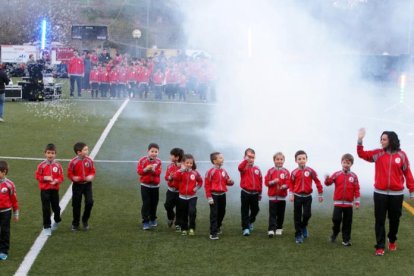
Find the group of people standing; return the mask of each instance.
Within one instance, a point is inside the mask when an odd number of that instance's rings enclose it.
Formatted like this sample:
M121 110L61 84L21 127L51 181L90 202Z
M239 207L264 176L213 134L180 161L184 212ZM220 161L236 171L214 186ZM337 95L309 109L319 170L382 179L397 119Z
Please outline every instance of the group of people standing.
M294 203L295 243L300 244L309 237L308 226L311 215L312 195L313 191L312 184L316 185L319 203L323 201L323 187L315 170L307 166L307 155L305 151L300 150L295 153L295 161L299 166L290 173L284 166L285 156L280 151L273 156L274 165L263 178L261 171L254 163L255 151L249 147L244 153L244 160L239 164L241 195L241 227L243 236L251 236L261 200L263 182L268 189L269 211L268 236L282 235L287 198ZM385 232L385 221L388 214L389 221L388 244L389 251L395 251L400 218L402 213L402 206L405 183L410 192L410 199L414 199L414 181L407 156L400 148L399 140L396 132L386 131L381 134L381 148L366 152L361 144L366 132L362 128L358 134L357 155L368 162L375 162L375 189L374 193L376 242L375 255L380 256L384 255L386 245ZM197 169L194 157L179 148L175 148L170 151L171 162L165 173L168 189L164 206L167 212L168 227L174 226L183 235L195 235L196 219L197 191L202 187L203 179ZM353 207L360 208L360 188L357 175L351 169L355 158L349 153L341 157L341 170L325 177L325 186L335 185L332 235L329 240L334 243L342 230L342 245L351 246L351 235ZM225 215L227 186L232 186L234 182L223 167L224 157L220 152L214 152L209 156L213 166L204 176L205 192L210 208L210 239L217 240L222 231L222 223ZM137 172L140 177L141 188L143 229L148 230L158 225L157 220L158 191L161 172L161 161L157 158L159 146L153 143L148 146L148 155L143 157L138 161Z
M117 53L113 58L109 54L105 48L98 56L97 50L91 53L85 52L83 56L79 56L78 50L73 51L74 55L68 62L68 73L70 80L70 96L74 97L75 83L77 87L78 98L82 96L82 91L90 91L92 99L99 97L104 98L108 97L113 98L138 97L146 100L152 91L154 100L162 100L164 94L170 100L176 100L185 101L189 92L197 94L202 101L206 101L208 92L212 90L214 78L212 65L209 59L203 57L193 58L181 55L167 59L163 53L158 56L138 59L132 58L127 54L123 55Z
M274 166L263 176L259 167L255 165L255 152L251 147L244 151L244 158L239 164L241 195L241 228L243 236L250 236L253 232L262 194L263 182L268 189L269 211L268 236L282 235L286 204L287 199L293 202L294 212L295 242L300 245L309 237L308 226L311 215L313 183L317 188L319 202L323 202L323 187L315 170L306 165L308 156L305 151L300 150L295 153L295 161L298 166L291 173L284 167L285 155L278 151L273 157ZM201 189L204 181L205 194L210 208L210 240L218 240L222 231L222 226L226 211L226 195L228 186L233 186L234 182L223 166L225 157L219 152L210 153L210 158L212 165L203 178L198 171L194 156L179 148L173 148L170 152L171 163L167 167L164 177L168 188L164 206L167 213L167 225L183 235L195 235L197 210L197 192ZM414 200L414 180L406 153L400 149L400 142L396 133L392 131L384 131L380 138L381 148L367 151L362 147L366 129L360 129L358 133L357 153L360 158L375 163L374 200L376 245L375 255L384 256L386 245L389 251L397 250L397 237L402 209L405 183L410 193L410 199ZM351 235L353 207L360 208L360 188L357 175L351 170L354 160L353 155L346 153L341 158L341 170L325 177L325 186L335 185L332 235L329 240L334 243L342 230L342 245L351 246ZM75 158L70 161L67 172L68 177L72 183L72 204L73 210L72 231L79 231L81 221L84 230L89 230L89 220L93 204L92 183L96 173L93 161L88 155L89 150L86 144L79 142L74 145ZM58 191L64 177L62 167L56 160L56 146L49 143L45 149L46 160L40 163L35 174L41 191L44 234L50 236L61 222ZM159 146L155 142L148 145L148 154L138 160L137 169L140 184L142 203L141 213L143 230L147 231L158 226L157 217L157 210L162 169L162 161L158 158ZM19 209L14 182L6 178L9 169L7 162L0 160L0 260L7 260L10 240L10 223L12 216L17 221L19 217ZM81 208L82 196L86 197L84 212L81 218ZM388 239L387 243L385 222L387 215L389 220ZM50 220L51 208L54 214L54 223Z

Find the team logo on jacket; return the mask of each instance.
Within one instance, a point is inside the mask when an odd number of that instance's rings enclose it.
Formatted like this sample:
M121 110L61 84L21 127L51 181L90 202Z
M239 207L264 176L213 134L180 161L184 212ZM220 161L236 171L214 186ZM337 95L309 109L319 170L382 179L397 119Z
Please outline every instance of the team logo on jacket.
M193 174L191 174L190 178L191 180L195 180L195 175Z
M307 171L305 171L304 174L305 177L309 177L310 173Z
M7 193L8 189L5 187L4 186L1 190L1 193Z
M58 168L57 167L53 167L52 171L55 173L58 172Z
M395 161L398 165L401 161L401 160L398 156L395 160Z
M349 177L349 182L353 183L354 182L354 178L353 177Z
M281 174L280 175L280 179L285 179L285 174L283 173Z
M85 167L89 167L89 163L87 162L85 162Z
M258 169L257 169L253 172L257 175L261 174L260 173Z

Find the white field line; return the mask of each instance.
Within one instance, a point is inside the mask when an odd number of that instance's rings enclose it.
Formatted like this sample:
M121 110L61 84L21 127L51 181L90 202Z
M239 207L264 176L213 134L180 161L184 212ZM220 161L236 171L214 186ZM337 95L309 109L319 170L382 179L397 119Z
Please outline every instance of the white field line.
M29 251L26 255L23 261L14 275L20 276L27 275L41 250L44 246L49 237L45 235L41 232L37 238ZM90 155L92 159L96 156L114 124L130 100L127 98L118 110L111 119L98 140ZM72 185L70 185L62 198L60 202L61 214L65 210L72 196Z
M37 161L42 161L46 159L44 158L30 157L25 157L5 156L0 156L0 159L15 160ZM104 160L94 159L93 161L96 163L137 163L139 159L135 160ZM209 160L196 160L196 163L211 163L211 161ZM240 162L243 160L225 160L226 163L235 163ZM64 162L68 162L72 159L56 159L57 161ZM165 164L168 164L172 161L166 160L162 160L161 162ZM92 153L91 156L89 157L92 157Z
M130 99L130 102L139 103L150 103L169 104L189 105L216 105L216 103L208 102L190 102L170 101L166 101L146 100L136 100ZM74 98L76 99L68 99L68 101L88 102L114 102L124 100L122 99L84 99L80 98L78 99Z

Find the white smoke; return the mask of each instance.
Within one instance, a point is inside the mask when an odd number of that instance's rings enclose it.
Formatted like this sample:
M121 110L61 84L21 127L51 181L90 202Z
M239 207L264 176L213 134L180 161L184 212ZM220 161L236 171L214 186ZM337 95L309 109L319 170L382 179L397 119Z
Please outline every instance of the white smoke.
M213 116L208 132L213 145L222 148L227 145L238 148L241 157L245 148L251 147L256 150L257 160L263 171L272 166L272 155L278 151L284 152L286 157L286 167L291 170L296 167L294 160L294 153L301 148L308 153L309 165L317 171L322 179L324 175L341 169L340 161L341 155L348 152L353 154L356 160L354 170L360 176L362 191L372 190L373 176L373 165L360 161L356 155L356 136L358 127L366 126L369 134L365 142L369 149L379 147L379 137L382 130L390 129L406 133L406 128L414 126L402 126L399 122L381 120L381 116L389 117L392 113L383 112L392 104L397 103L399 95L394 93L386 94L378 92L376 87L360 80L359 54L347 47L346 38L340 36L330 27L317 20L293 1L212 1L180 1L179 4L186 15L185 28L188 38L188 48L200 48L207 51L215 58L216 72L219 77L216 85L217 103L212 112Z

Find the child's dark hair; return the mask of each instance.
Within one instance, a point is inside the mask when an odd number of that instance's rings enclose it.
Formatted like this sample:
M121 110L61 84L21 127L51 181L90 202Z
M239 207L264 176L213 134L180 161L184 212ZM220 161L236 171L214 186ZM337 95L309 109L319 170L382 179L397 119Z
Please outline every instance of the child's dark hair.
M9 169L8 164L6 161L2 160L0 160L0 172L2 172L6 174L7 175Z
M181 162L183 158L184 152L184 150L180 148L173 148L172 150L171 148L170 155L176 156L174 157L178 157L178 162Z
M400 151L400 141L397 134L393 131L385 131L381 134L381 138L383 135L387 135L387 136L389 140L389 144L387 148L385 149L390 151L392 152L395 152Z
M301 155L305 155L307 159L307 155L305 151L303 150L298 150L295 154L295 161L297 158L297 156Z
M197 166L196 165L195 159L194 159L193 155L189 154L184 154L183 156L183 160L181 161L185 162L187 159L191 159L193 160L193 164L192 169L195 170L196 170Z
M82 142L77 142L74 146L73 148L76 155L77 153L78 155L78 152L82 151L82 150L86 145L87 147L86 143Z
M56 146L52 143L48 143L50 144L47 144L45 148L45 152L48 151L52 151L56 152Z
M249 151L250 152L253 154L255 154L255 151L251 148L247 148L245 151L245 157Z
M210 154L210 159L212 164L214 164L214 160L216 160L217 156L221 154L220 152L214 152Z
M159 150L159 145L155 143L150 143L148 146L148 150L152 149L150 148L155 148Z
M341 161L346 160L350 161L352 165L354 162L354 158L352 154L346 153L348 154L344 154L341 159Z

